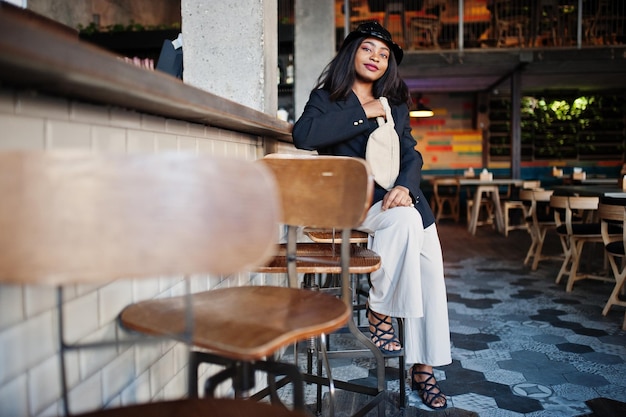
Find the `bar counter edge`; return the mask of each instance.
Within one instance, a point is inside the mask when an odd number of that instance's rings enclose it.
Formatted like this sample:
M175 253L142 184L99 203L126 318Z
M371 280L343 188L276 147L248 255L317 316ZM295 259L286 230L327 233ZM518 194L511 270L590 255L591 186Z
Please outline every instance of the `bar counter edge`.
M46 93L103 105L112 105L160 116L266 137L285 142L291 142L291 124L272 116L186 84L174 77L167 74L142 68L128 63L111 53L79 39L76 31L24 9L0 1L0 87L7 86L32 89Z

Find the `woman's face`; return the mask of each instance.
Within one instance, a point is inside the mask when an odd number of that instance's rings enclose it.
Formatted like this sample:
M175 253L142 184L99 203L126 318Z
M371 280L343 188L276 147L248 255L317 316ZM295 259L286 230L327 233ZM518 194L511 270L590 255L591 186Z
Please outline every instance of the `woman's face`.
M371 37L363 40L358 49L355 58L355 68L357 77L365 81L374 82L383 76L388 67L388 63L391 53L389 47L383 42L376 38Z

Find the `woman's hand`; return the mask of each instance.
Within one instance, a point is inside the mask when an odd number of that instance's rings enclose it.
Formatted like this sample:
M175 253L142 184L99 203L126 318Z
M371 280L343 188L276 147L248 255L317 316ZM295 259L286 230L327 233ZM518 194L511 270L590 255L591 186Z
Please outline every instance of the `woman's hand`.
M368 119L372 118L381 117L385 117L385 111L383 106L379 99L374 99L362 104L362 106Z
M382 210L386 210L390 208L401 207L413 207L414 203L407 188L402 186L394 186L384 197L382 203Z

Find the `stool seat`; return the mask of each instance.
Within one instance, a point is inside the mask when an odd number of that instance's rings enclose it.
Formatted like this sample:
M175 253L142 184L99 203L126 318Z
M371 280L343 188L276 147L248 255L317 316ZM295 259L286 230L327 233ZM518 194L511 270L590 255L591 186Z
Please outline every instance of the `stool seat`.
M272 354L281 347L323 333L329 333L344 326L352 314L349 309L340 299L322 293L298 289L272 286L251 286L245 287L226 288L192 294L191 298L194 320L193 344L227 358L250 361L262 359ZM120 316L122 324L127 328L147 334L158 335L179 334L184 327L185 321L187 295L169 298L148 300L131 305L122 311Z
M308 243L298 246L298 258L296 262L296 266L299 273L324 273L337 274L341 273L341 267L338 263L340 259L339 246L331 243ZM349 274L365 274L370 273L380 268L381 262L380 256L373 251L363 247L355 245L350 245L350 257ZM286 255L287 251L286 244L281 244L275 257L267 264L256 268L257 272L272 273L282 273L286 271L288 260Z
M341 232L338 230L327 229L311 228L305 228L304 232L309 238L315 242L322 243L341 243ZM351 230L350 242L358 244L368 244L369 234L365 232L357 230Z

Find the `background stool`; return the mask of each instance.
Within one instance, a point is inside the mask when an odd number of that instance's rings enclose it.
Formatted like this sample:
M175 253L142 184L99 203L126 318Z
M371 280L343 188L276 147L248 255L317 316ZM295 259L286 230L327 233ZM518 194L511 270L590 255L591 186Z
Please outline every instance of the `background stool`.
M534 190L529 190L531 195L531 207L529 212L532 241L524 261L524 265L531 263L531 269L536 270L540 261L555 259L561 260L563 256L549 256L543 254L543 246L547 232L555 229L556 225L553 211L550 207L550 198L553 193L553 190L546 190L536 189Z
M528 226L525 220L528 214L529 206L517 196L517 198L511 198L509 186L509 196L501 196L502 208L504 220L504 235L508 237L509 231L516 230L526 230ZM524 181L522 185L522 190L533 189L537 189L541 187L541 182L537 180L535 181ZM511 220L511 212L518 212L520 215L520 219L518 223L513 223Z
M435 178L433 181L433 192L436 220L437 222L442 219L450 218L457 222L459 221L460 201L460 185L456 178Z
M352 274L352 285L353 309L358 327L363 333L369 333L369 321L366 327L361 325L361 311L366 311L366 304L360 300L364 297L367 301L369 294L369 274ZM383 353L384 359L398 358L399 383L400 387L399 403L402 407L406 401L405 367L404 350L392 353ZM341 244L341 235L332 230L315 229L305 229L305 234L315 242ZM369 242L371 238L368 233L352 229L350 237L350 244L355 245L366 246ZM396 318L398 337L402 345L404 345L404 324L402 318Z
M261 161L275 173L281 195L283 211L282 223L287 225L287 242L280 246L278 254L268 264L256 270L266 273L287 273L292 287L299 285L299 274L338 274L341 278L339 287L325 289L314 287L312 289L339 295L352 316L353 312L353 295L351 277L357 274L368 274L380 268L380 257L374 252L364 247L350 244L351 231L360 226L370 206L373 193L373 180L367 164L358 158L330 156L304 156L271 154ZM385 366L383 354L358 328L354 320L348 320L347 329L365 349L342 352L326 351L325 338L318 339L318 352L309 350L317 360L317 371L309 370L304 375L305 381L315 383L318 388L317 413L321 412L322 385L328 387L331 399L329 403L332 408L335 388L366 394L371 398L356 414L363 415L376 407L380 417L384 415L384 400L386 396ZM331 358L359 356L374 357L376 364L376 386L369 386L347 381L336 380L332 375L332 368L327 364ZM297 231L299 227L331 229L341 233L341 242L325 243L298 242ZM322 375L322 363L326 363L327 376Z

